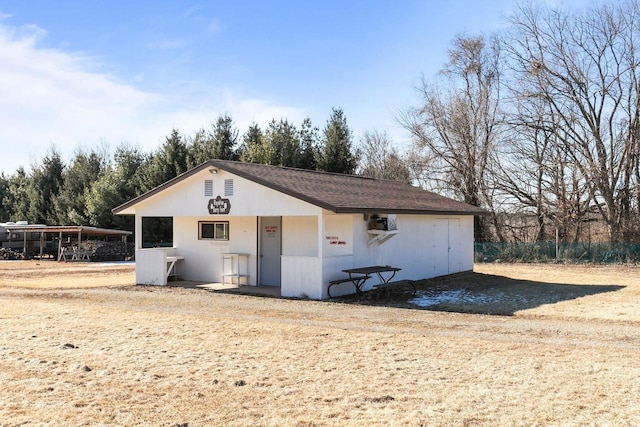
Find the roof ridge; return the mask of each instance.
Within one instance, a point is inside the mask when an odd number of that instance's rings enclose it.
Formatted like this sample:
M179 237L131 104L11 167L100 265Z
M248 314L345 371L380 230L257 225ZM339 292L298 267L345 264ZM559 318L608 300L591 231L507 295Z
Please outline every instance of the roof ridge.
M221 162L227 164L250 165L254 165L259 167L274 168L295 171L305 172L328 175L338 176L342 178L346 177L350 177L363 179L370 180L389 181L396 182L393 180L380 179L353 174L347 174L336 172L331 172L319 170L306 169L302 168L277 165L239 161L215 159L212 159L208 162Z

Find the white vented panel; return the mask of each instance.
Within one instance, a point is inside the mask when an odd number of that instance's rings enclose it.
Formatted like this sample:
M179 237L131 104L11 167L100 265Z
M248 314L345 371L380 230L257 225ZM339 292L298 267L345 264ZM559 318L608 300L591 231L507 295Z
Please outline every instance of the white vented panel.
M233 183L233 179L226 179L225 182L225 196L233 196L233 190L234 192Z
M212 197L213 195L213 180L205 180L204 185L204 196L207 197Z

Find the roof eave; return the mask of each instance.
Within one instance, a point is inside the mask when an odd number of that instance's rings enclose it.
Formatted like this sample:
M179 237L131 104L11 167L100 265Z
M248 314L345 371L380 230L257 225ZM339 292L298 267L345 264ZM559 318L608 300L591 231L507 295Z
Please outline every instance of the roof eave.
M416 209L393 209L377 208L355 207L337 207L334 211L335 213L354 214L398 214L421 215L447 215L449 216L454 215L467 216L476 215L481 216L489 214L484 211L446 210Z

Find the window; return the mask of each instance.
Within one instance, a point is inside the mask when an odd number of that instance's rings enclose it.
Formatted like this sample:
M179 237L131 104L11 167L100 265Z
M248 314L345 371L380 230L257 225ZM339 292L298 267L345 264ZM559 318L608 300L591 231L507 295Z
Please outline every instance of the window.
M142 217L142 248L165 247L173 247L173 217Z
M229 241L229 222L199 222L199 239L216 240L220 240Z

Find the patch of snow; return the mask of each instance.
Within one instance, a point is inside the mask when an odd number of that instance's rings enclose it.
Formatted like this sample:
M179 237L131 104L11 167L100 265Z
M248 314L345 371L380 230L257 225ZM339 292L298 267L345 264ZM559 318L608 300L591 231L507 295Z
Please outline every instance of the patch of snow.
M99 267L106 267L122 265L135 265L135 261L107 261L105 262L100 262L92 263L94 266Z
M489 291L471 291L462 289L456 290L428 291L419 292L416 297L407 301L410 303L420 307L428 307L437 306L443 304L464 304L489 305L499 303L504 303L527 304L527 300L523 295L506 294L503 292Z

